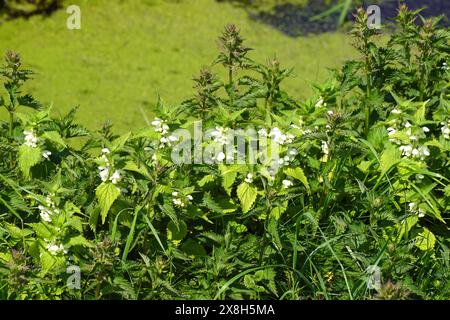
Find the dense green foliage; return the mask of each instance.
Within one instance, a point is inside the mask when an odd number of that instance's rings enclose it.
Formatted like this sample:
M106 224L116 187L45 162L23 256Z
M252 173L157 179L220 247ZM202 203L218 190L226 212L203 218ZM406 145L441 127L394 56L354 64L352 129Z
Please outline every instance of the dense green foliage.
M264 65L250 59L252 53L235 26L228 25L219 39L221 51L211 67L205 67L195 79L196 96L177 105L158 104L155 117L144 130L117 136L108 125L92 133L74 122L75 111L59 118L49 117L50 111L20 89L33 73L22 68L19 55L9 51L2 73L7 94L0 102L9 115L9 122L2 123L0 134L0 235L0 297L6 299L65 299L69 298L178 299L210 298L291 299L394 299L407 298L450 299L449 236L448 222L450 206L450 133L449 98L450 72L446 63L449 57L449 32L435 27L435 19L415 24L416 14L402 7L397 18L397 29L385 47L375 44L376 31L367 28L367 14L360 9L352 33L360 58L346 63L328 82L315 87L316 95L303 103L293 98L279 85L292 74L274 58ZM224 135L229 129L256 127L278 146L281 154L278 171L270 163L244 164L225 164L223 152L215 153L215 163L178 164L173 161L173 152L180 140L172 134L178 128L189 128L201 118L204 131L214 129L213 139L201 142L203 147L234 146ZM81 288L73 290L67 286L67 267L72 265L81 268ZM371 272L378 266L381 272L381 284L368 287ZM252 138L242 135L249 144Z

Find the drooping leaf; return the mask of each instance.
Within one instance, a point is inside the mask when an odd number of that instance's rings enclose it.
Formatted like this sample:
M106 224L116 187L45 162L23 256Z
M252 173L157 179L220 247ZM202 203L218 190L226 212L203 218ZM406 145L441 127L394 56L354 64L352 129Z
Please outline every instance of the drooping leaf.
M243 182L238 186L237 191L237 195L241 203L241 206L243 213L247 213L250 209L255 201L257 197L257 188L252 185L245 182Z
M284 172L285 174L294 178L298 180L303 183L303 184L306 188L308 193L310 193L310 187L308 181L308 180L302 169L303 168L298 167L296 168L288 168L284 170Z
M110 208L114 202L118 197L120 194L120 189L113 184L111 183L106 183L104 182L98 186L96 190L96 195L99 201L99 205L101 209L101 213L102 223L106 222L105 221Z
M41 149L37 147L35 148L25 145L21 145L19 148L19 166L22 172L25 176L25 177L29 177L30 169L38 163L41 159Z
M62 138L58 132L54 131L47 131L41 136L44 138L50 141L60 145L63 147L66 147L66 143L65 142Z

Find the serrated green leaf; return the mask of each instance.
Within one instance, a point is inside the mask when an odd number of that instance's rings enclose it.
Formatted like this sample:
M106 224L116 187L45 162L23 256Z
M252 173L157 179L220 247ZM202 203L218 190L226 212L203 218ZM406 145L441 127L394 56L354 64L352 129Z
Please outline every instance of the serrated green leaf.
M37 147L35 148L24 145L19 146L19 166L21 170L25 177L29 176L30 169L38 163L41 159L41 149Z
M424 231L417 236L415 244L420 250L425 251L433 249L435 245L436 239L435 235L430 231L424 227Z
M76 236L72 237L71 237L66 244L69 247L76 246L93 247L93 244L92 244L86 239L81 235Z
M257 197L257 191L256 187L245 182L243 182L238 186L237 191L237 195L241 203L241 206L243 213L247 213L250 209L255 201Z
M380 163L379 170L381 174L380 175L380 179L383 178L386 173L394 166L401 161L401 154L398 148L393 145L388 144L390 145L387 145L380 158Z
M65 142L62 138L58 132L54 131L48 131L43 134L42 137L50 141L60 145L63 147L66 147L66 143Z
M310 188L306 175L305 175L303 170L299 167L295 168L288 168L284 170L284 172L285 174L294 178L298 180L303 183L303 184L306 188L308 193L310 193Z
M102 183L97 187L96 191L96 195L99 201L99 205L101 209L102 224L103 222L104 224L105 220L110 208L114 202L118 197L120 194L120 189L113 184L111 183Z
M116 139L111 143L110 150L111 152L115 152L120 149L124 146L126 142L129 138L131 134L131 132L127 132L127 133L121 136Z
M222 180L222 185L228 195L231 195L231 188L235 181L237 176L237 171L231 168L227 168L225 166L223 170L221 170Z
M123 170L131 171L136 172L148 178L150 178L150 176L147 169L143 166L138 166L135 162L130 160L131 161L127 161L127 162L123 168Z
M207 175L203 177L198 183L199 186L202 187L206 185L206 184L214 181L215 180L215 176L213 175Z
M270 217L276 220L278 220L281 216L286 210L289 202L285 201L279 206L277 206L272 209L270 213Z

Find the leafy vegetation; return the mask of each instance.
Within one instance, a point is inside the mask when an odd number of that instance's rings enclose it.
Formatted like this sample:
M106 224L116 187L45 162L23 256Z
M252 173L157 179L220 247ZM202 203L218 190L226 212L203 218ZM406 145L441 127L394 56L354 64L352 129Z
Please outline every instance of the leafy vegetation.
M449 30L436 28L437 19L427 19L416 25L417 14L402 6L397 17L397 29L385 46L377 45L376 32L367 28L367 14L359 9L352 33L360 58L346 63L329 81L315 87L316 94L304 103L294 98L280 85L293 73L274 58L262 65L250 58L252 53L235 25L227 25L219 39L221 51L210 67L205 67L194 80L197 94L175 106L158 102L155 118L142 130L117 136L107 124L93 133L74 121L75 110L59 118L50 117L50 110L22 91L32 72L22 68L19 54L8 52L2 74L7 95L0 100L10 117L1 127L0 153L4 160L0 165L0 297L4 299L111 299L242 299L449 299L449 279L450 141L448 44ZM235 142L228 139L229 130L256 127L260 136L277 148L280 156L275 167L272 161L243 164L227 163L224 145L234 150ZM194 163L174 161L174 151L187 140L176 134L181 129L190 130L201 119L203 131L211 130L211 138L186 148L195 152L188 157ZM81 269L80 288L70 288L68 266ZM197 145L213 151L211 161L195 161ZM381 273L380 282L371 283L373 273L378 267ZM242 133L239 137L251 145L254 139Z

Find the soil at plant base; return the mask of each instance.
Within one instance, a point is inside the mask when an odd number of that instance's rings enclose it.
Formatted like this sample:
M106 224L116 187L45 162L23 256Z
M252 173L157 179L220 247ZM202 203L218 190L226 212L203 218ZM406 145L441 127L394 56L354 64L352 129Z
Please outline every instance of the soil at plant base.
M293 37L311 34L316 34L335 31L338 29L338 23L341 12L336 12L317 20L311 22L311 18L320 14L328 10L336 4L336 0L331 1L323 0L311 0L307 6L301 6L290 4L277 5L272 12L261 12L257 14L251 14L252 18L268 24ZM450 0L406 0L400 2L405 4L412 10L419 9L425 7L421 14L425 17L437 16L444 15L444 19L441 21L441 25L446 27L450 26L450 22L448 17L450 13ZM382 23L389 23L389 19L396 16L399 2L399 0L381 0L373 1L364 1L363 7L365 8L372 4L377 4L381 10ZM352 14L349 12L348 20L352 20Z

